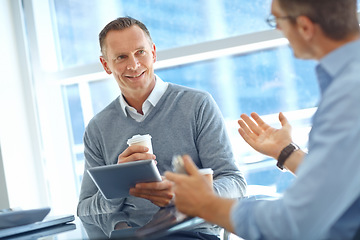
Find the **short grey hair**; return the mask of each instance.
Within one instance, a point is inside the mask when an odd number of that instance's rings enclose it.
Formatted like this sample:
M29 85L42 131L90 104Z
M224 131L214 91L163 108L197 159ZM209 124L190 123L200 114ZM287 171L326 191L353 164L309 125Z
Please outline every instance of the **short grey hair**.
M126 16L128 17L120 17L112 21L105 26L99 34L99 41L101 52L104 57L106 56L105 46L104 45L105 39L109 31L116 30L122 30L130 27L136 25L142 29L148 38L150 43L152 44L153 42L149 31L145 25L143 23L136 19Z

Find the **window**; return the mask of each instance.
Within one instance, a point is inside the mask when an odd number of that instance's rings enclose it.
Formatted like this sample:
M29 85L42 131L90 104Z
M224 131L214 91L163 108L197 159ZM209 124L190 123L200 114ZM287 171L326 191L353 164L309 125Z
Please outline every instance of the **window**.
M22 1L28 35L37 100L46 167L52 174L47 175L51 190L53 205L59 209L65 206L58 191L74 191L66 204L75 206L82 176L84 159L82 137L88 121L98 112L119 95L118 87L112 77L105 74L98 59L100 54L98 43L98 34L105 24L117 17L128 15L138 19L146 24L157 47L159 60L156 67L156 73L166 81L205 90L211 93L221 109L227 124L236 157L240 166L244 171L252 193L281 194L294 178L290 173L282 173L276 169L274 161L256 153L246 145L237 132L237 120L241 113L259 112L271 124L277 125L277 112L284 111L294 126L294 137L302 147L306 147L307 135L310 129L310 119L315 109L319 96L314 70L314 62L295 59L284 38L275 30L269 29L264 20L269 14L271 0L249 0L231 1L203 0L196 1L138 0L131 1L119 0L100 1L62 0L40 0L36 1ZM70 190L62 190L64 179L70 178L55 170L59 169L71 173L70 177L75 183Z
M270 11L270 0L263 1L259 0L251 1L228 1L206 0L192 1L140 0L129 1L123 0L116 1L112 0L105 2L98 0L86 2L79 0L52 0L51 4L54 12L52 20L57 30L59 55L60 54L59 69L97 62L99 54L98 39L98 33L108 22L120 16L130 16L138 19L146 24L159 50L194 44L212 40L221 39L242 34L268 29L267 25L263 19ZM171 42L167 39L172 36Z

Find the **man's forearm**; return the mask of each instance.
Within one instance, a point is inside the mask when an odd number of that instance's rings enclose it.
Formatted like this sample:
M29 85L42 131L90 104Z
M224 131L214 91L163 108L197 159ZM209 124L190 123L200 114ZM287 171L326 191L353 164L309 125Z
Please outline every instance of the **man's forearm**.
M207 221L223 227L227 230L231 232L235 232L234 231L231 221L231 211L232 207L236 202L238 200L233 199L229 199L223 198L216 196L214 196L211 200L207 199L205 204L206 206L202 208L201 212L199 213L199 217L200 217Z

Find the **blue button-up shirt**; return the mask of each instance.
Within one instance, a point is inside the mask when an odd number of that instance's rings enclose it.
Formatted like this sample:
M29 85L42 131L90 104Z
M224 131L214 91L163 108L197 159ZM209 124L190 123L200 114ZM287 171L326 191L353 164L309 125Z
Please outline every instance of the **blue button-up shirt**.
M231 217L236 234L246 239L351 239L360 225L360 41L354 41L339 48L328 54L321 60L316 68L317 75L322 95L317 111L313 118L313 126L309 136L308 153L296 172L297 178L281 199L270 201L259 201L248 199L239 200L232 210Z

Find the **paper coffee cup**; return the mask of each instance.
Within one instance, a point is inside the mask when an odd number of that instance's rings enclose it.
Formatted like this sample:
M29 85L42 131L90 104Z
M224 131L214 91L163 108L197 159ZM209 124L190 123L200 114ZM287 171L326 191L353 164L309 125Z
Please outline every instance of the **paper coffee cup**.
M201 173L202 175L206 175L211 174L212 175L213 174L213 170L210 168L202 168L204 169L200 169L198 170L200 174Z
M198 169L199 173L205 176L206 176L206 177L211 185L213 184L213 170L210 168L205 168L201 169Z
M145 135L134 135L132 138L128 139L127 143L129 146L136 145L144 146L149 148L148 154L149 153L153 154L153 149L152 147L151 136L148 134Z

